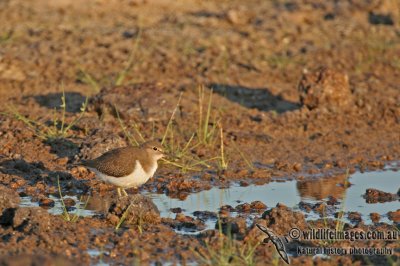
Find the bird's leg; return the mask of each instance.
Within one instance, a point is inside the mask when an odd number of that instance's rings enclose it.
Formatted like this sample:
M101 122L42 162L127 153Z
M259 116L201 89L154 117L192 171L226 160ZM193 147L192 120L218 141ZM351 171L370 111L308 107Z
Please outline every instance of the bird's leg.
M117 189L118 196L121 197L122 196L121 193L121 189L119 186Z
M123 192L124 196L128 196L128 195L124 188L121 188L122 192Z

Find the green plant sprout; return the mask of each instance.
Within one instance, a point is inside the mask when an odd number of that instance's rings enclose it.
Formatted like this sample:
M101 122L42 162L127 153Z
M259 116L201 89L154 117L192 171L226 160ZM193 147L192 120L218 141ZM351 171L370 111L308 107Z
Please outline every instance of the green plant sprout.
M80 212L86 208L90 198L90 196L88 196L88 197L83 207L84 208L78 208L74 215L70 215L70 213L68 211L64 202L59 179L59 176L57 176L57 180L58 190L62 206L63 211L62 216L64 220L71 222L77 222L80 217ZM82 201L82 198L81 199Z
M205 249L204 251L200 250L192 250L199 263L202 265L216 265L220 266L237 265L242 265L251 266L256 265L254 258L256 249L261 244L258 242L254 244L248 243L242 244L238 241L233 238L229 231L226 237L225 237L222 231L221 221L218 216L218 240L217 247L211 245L206 241L204 241Z
M124 212L121 217L115 228L116 232L118 230L126 219L132 206L132 204L130 204Z
M118 75L115 81L115 85L118 86L122 85L126 77L126 76L133 67L134 65L134 61L136 53L138 49L141 38L141 34L142 30L143 29L139 28L136 40L135 41L134 45L131 51L127 61L126 66Z
M67 107L64 88L63 84L62 87L61 106L60 104L61 112L61 118L58 120L55 109L54 113L53 122L51 126L45 124L28 118L18 112L15 107L9 106L9 112L13 114L16 119L24 123L32 130L33 130L36 136L44 140L50 140L64 138L68 137L69 133L71 129L83 116L86 110L88 103L88 97L86 97L85 101L81 106L79 115L72 122L68 124L66 122L66 107Z

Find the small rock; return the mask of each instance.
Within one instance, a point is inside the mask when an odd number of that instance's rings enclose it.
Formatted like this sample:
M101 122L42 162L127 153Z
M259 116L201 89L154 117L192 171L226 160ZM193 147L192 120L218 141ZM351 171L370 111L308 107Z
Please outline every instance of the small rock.
M27 183L26 180L20 179L19 179L15 181L15 185L16 184L18 188L23 186Z
M220 217L229 217L230 215L230 211L228 210L220 210L218 213Z
M32 186L27 186L25 189L26 194L28 195L32 195L36 192L36 188Z
M239 24L240 22L239 15L237 11L233 10L229 10L226 15L228 21L233 24Z
M231 205L224 205L220 207L220 210L226 210L230 212L233 211L235 211L235 207L234 209Z
M363 196L366 200L367 203L375 203L379 202L381 203L393 201L397 200L399 198L398 195L386 192L381 191L376 189L370 188L368 188Z
M10 224L12 219L14 216L15 211L18 206L20 202L20 197L17 192L2 185L0 185L0 224Z
M274 164L274 168L278 170L282 170L284 171L289 169L289 164L286 162L276 161Z
M395 211L388 212L388 215L389 219L393 221L394 222L399 223L400 221L400 209L399 209Z
M348 215L348 219L353 222L358 223L362 221L362 218L360 213L358 212L350 212Z
M302 170L302 164L300 163L294 163L292 167L293 167L293 171L294 169L297 173L298 172Z
M7 64L2 62L1 64L0 62L0 80L6 80L19 81L23 81L26 79L26 75L25 74L18 66L10 64Z
M339 204L338 199L333 196L329 196L327 203L327 204L332 206L335 205Z
M159 224L161 220L159 212L156 206L151 199L147 197L140 194L136 194L134 195L130 195L123 197L119 197L115 196L110 199L108 213L107 218L111 223L115 225L116 218L115 220L112 216L117 216L119 222L123 215L125 216L124 225L128 225L149 224Z
M310 212L312 209L312 204L301 201L299 204L299 208L302 210L307 211L305 212Z
M56 159L56 163L60 165L65 166L67 163L69 159L68 157L64 157Z
M72 207L76 205L76 204L75 200L74 200L70 198L65 198L64 200L63 198L64 205L67 207Z
M108 214L107 217L108 220L111 224L116 225L120 222L120 217L119 217L116 215L112 214Z
M216 221L215 229L220 230L226 235L236 236L236 238L244 237L243 236L246 230L246 220L243 218L239 217L235 218L229 217L224 217L226 218L222 218L218 221Z
M36 184L36 189L43 193L44 192L46 191L46 184L42 183L43 182L39 182L37 183Z
M19 185L15 182L11 182L9 185L10 188L14 190L18 189L19 187Z
M202 174L200 178L203 180L209 180L209 181L213 179L213 176L209 173L205 173L203 174Z
M47 198L43 198L39 200L39 206L44 207L50 208L55 206L55 204L54 200Z
M247 177L249 173L249 171L245 169L241 169L237 171L236 170L236 175L243 178Z
M251 210L251 205L248 203L242 203L244 204L240 204L236 206L235 210L239 212L250 212Z
M139 31L136 29L130 29L132 30L127 30L122 33L122 35L124 38L128 38L126 39L132 38L137 36Z
M369 15L368 19L370 24L377 25L387 25L391 26L394 25L394 21L391 15L392 14L380 14L372 12L370 12Z
M193 218L186 216L185 215L181 213L177 213L175 219L176 220L180 222L192 221L193 219Z
M34 231L38 233L41 231L46 231L51 226L51 222L54 217L51 217L47 210L42 209L38 207L31 207L27 208L17 208L13 217L11 224L14 229L25 232L30 232Z
M162 218L162 223L167 225L177 230L181 230L187 232L194 232L202 230L206 228L205 224L200 220L198 219L192 219L194 218L187 216L182 215L184 214L177 214L177 216L175 219L167 218Z
M322 67L312 72L306 72L304 73L298 86L298 90L300 94L300 102L309 109L321 108L325 108L331 111L339 111L345 109L353 104L353 98L350 89L348 77L347 75L325 67Z
M288 207L284 204L280 202L278 203L277 203L276 207L279 208L284 209L288 209Z
M325 203L316 203L313 208L314 211L318 213L322 216L325 215L327 206Z
M380 214L378 213L370 213L370 217L372 222L377 223L379 222L380 218Z
M347 162L343 160L340 160L336 161L336 166L340 168L345 168L347 166Z
M253 201L251 204L251 208L254 209L260 210L268 208L267 207L263 202L259 201Z
M289 208L282 204L277 204L276 207L266 211L262 215L262 217L265 221L265 226L272 229L276 234L286 235L291 229L295 227L303 230L308 226L305 220L304 214L301 212L297 212L293 211Z
M239 184L241 187L245 187L249 186L249 183L246 181L240 181Z
M173 213L177 214L178 213L182 213L183 210L179 207L175 208L171 208L170 211Z
M217 219L218 216L217 215L215 212L207 211L196 211L192 214L196 217L204 221L205 220L213 219Z
M251 178L254 179L261 179L267 181L271 177L271 173L267 171L264 169L254 169L254 170L251 174Z

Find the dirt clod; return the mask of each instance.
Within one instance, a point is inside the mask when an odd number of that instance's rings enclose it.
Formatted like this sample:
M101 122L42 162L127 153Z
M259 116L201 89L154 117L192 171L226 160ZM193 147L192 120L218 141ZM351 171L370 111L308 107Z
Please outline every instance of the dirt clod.
M398 195L386 192L381 191L376 189L370 188L369 188L363 196L366 200L367 203L375 203L379 202L381 203L393 201L397 200L399 197Z
M265 211L262 216L263 219L266 220L266 226L271 229L278 234L284 235L288 233L291 228L295 227L303 230L307 226L304 215L300 212L294 212L284 205L279 204L270 210Z
M211 219L217 219L218 217L218 216L215 212L205 211L196 211L192 214L196 217L204 221Z
M125 217L124 221L124 225L152 224L157 224L161 222L160 215L158 209L155 205L150 198L147 197L140 194L135 194L122 197L113 197L110 201L110 206L107 217L112 224L116 225L115 222L116 221L115 217L118 217L118 221Z
M20 197L17 192L13 190L6 187L7 186L0 185L0 215L5 209L12 208L16 208L18 205L20 201Z
M355 223L358 223L362 221L362 218L361 213L357 212L350 212L348 215L349 220Z
M300 95L300 99L301 103L310 109L321 108L325 108L331 111L339 111L348 107L353 104L352 95L349 86L348 76L347 75L325 67L323 67L312 72L304 73L298 86L298 90Z
M263 202L259 201L254 201L252 202L251 203L251 208L254 209L260 210L268 208L267 207Z
M67 198L63 200L65 206L67 207L71 207L75 206L76 203L75 200L74 200L70 198Z
M54 207L55 203L54 200L47 198L43 198L39 200L39 206L48 208L53 207Z
M370 213L370 217L372 221L372 222L377 223L378 223L381 217L380 218L380 214L376 213Z
M399 223L400 221L400 209L399 209L395 211L392 211L388 212L388 215L389 219L396 223Z
M229 217L224 217L217 221L215 225L215 229L220 230L226 235L234 236L236 238L242 238L244 235L247 227L246 224L246 220L243 218L239 217L235 218Z

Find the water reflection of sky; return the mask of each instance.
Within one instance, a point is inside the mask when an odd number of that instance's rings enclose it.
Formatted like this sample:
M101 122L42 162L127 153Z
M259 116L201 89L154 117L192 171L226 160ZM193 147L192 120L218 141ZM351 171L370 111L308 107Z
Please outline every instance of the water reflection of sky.
M400 208L400 202L396 201L381 203L368 204L362 196L368 188L372 188L387 192L396 194L400 186L400 172L388 171L380 171L378 172L358 173L351 175L350 182L354 185L347 189L345 203L345 211L359 211L364 217L362 218L368 218L366 222L370 222L369 215L371 212L375 212L385 216L389 211L394 211ZM390 221L386 217L380 220L388 222Z
M148 194L159 208L163 215L167 215L170 208L175 208L179 207L185 210L185 213L192 213L195 211L211 211L216 212L222 205L230 205L234 207L241 203L245 202L260 201L270 207L274 206L280 202L291 207L295 206L299 202L300 198L297 192L294 180L286 182L271 182L271 183L259 186L251 186L245 187L233 186L225 189L213 188L209 190L191 194L183 201L176 199L172 199L163 194Z
M260 201L267 205L268 208L275 207L278 203L282 203L287 206L299 211L298 205L300 201L306 202L314 204L326 200L329 195L334 195L342 204L344 203L344 212L361 212L365 224L372 223L369 217L370 212L380 213L382 222L393 223L386 218L389 211L394 211L400 208L400 201L396 201L381 203L368 204L363 197L367 188L372 188L387 192L396 194L400 187L400 172L386 170L363 173L356 173L350 176L349 181L352 185L348 188L344 189L343 184L345 180L345 176L339 176L330 178L301 181L271 182L260 186L252 185L246 187L232 186L229 188L221 189L216 187L209 190L191 194L184 200L174 199L169 197L164 194L144 193L151 198L161 212L161 217L167 217L174 218L175 214L170 209L179 207L183 209L185 215L192 216L194 211L208 211L217 212L222 205L230 205L234 207L242 203L250 203L254 201ZM70 211L70 214L76 214L80 216L93 216L96 212L90 209L90 204L84 209L85 203L81 201L75 196L66 196L63 198L72 198L77 203L74 210ZM64 210L60 199L52 196L49 197L55 201L55 206L49 209L49 212L56 215L61 214ZM30 197L21 197L20 207L31 207L38 206L38 202L32 202ZM312 220L320 218L318 214L312 212L310 213L305 213L306 219ZM211 228L216 221L207 221L206 225ZM340 211L343 205L338 205L336 211Z
M297 208L298 203L302 200L311 203L322 202L321 201L306 195L314 195L314 191L307 191L307 189L311 190L326 188L327 184L321 183L322 188L311 186L302 187L300 192L297 185L297 181L288 181L286 182L273 182L258 186L254 185L246 187L232 186L226 189L212 188L211 190L190 194L184 201L170 198L164 194L159 194L147 193L158 207L163 217L170 217L172 218L176 215L170 212L170 208L174 208L181 207L186 215L192 215L194 211L212 211L217 212L221 205L230 205L234 207L243 202L261 201L269 207L275 207L277 203L282 203L289 207ZM362 196L365 192L367 188L373 188L387 192L396 193L400 186L400 172L388 171L378 171L366 173L356 173L350 176L349 181L352 185L339 196L335 195L339 200L344 200L344 212L356 211L361 213L365 223L372 223L368 215L372 212L376 212L383 216L381 221L392 223L386 217L387 212L397 210L400 206L399 201L372 204L368 204ZM308 214L308 219L314 219L318 217L314 214ZM340 186L340 183L332 183L330 187ZM330 182L328 178L326 182ZM338 206L338 210L342 207Z

